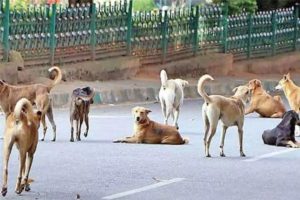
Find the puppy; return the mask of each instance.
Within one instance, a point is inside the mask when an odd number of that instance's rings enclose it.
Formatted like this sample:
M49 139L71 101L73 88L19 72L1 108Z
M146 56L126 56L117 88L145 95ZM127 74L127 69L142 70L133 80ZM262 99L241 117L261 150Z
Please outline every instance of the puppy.
M183 104L184 94L184 87L188 85L188 81L187 81L180 79L170 79L168 80L167 74L165 70L162 70L160 73L161 83L161 87L159 93L159 97L161 105L162 112L164 117L165 124L168 124L168 120L171 115L173 119L173 124L178 130L178 121L180 110L181 105Z
M284 114L282 121L273 129L271 130L267 130L263 132L262 137L264 144L289 147L295 148L299 148L300 147L300 143L298 143L295 139L295 127L296 125L300 125L299 117L297 113L295 111L291 110Z
M134 123L134 131L133 136L124 138L125 139L115 140L114 142L133 143L137 143L158 144L172 144L177 145L184 144L188 143L188 140L181 137L178 131L175 127L161 124L155 122L149 119L148 115L151 111L149 109L142 107L136 107L132 109L132 113L134 117L135 122Z
M36 151L38 140L38 130L41 118L42 113L40 111L36 112L33 111L32 106L29 100L22 98L17 103L15 107L13 112L7 117L6 122L6 126L4 136L4 142L3 165L3 184L1 193L4 197L7 193L8 166L9 159L13 145L16 144L19 151L19 159L20 163L18 176L15 191L18 195L23 191L24 187L26 191L30 191L29 183L30 181L28 179L35 151Z
M294 83L291 79L289 72L287 75L286 73L275 88L277 90L283 90L286 97L292 110L296 111L298 114L300 110L300 87L299 87L296 85Z
M225 157L223 146L224 148L224 143L226 131L228 127L233 126L237 126L239 135L240 156L245 156L243 149L243 128L244 120L245 104L249 97L249 88L246 86L240 86L234 89L235 94L231 97L226 97L218 95L212 95L208 96L204 89L204 83L209 80L214 80L211 76L206 74L201 77L198 82L197 88L199 93L203 98L205 102L202 107L202 114L204 122L205 128L204 143L205 149L205 153L206 157L211 157L209 152L210 144L212 139L215 134L219 119L223 124L223 131L221 135L220 156Z
M281 118L286 111L283 103L280 97L281 96L275 96L273 97L266 92L263 88L260 80L254 79L250 81L249 80L248 86L251 92L251 95L250 106L247 108L245 113L246 115L253 112L257 112L259 114L263 117L280 118Z
M73 133L74 131L73 122L76 121L76 137L77 141L81 141L81 127L84 119L86 127L86 130L83 136L87 137L89 128L89 120L88 116L90 108L90 104L94 103L93 102L93 98L95 94L95 91L89 87L84 87L86 88L78 88L73 91L71 103L70 108L70 112L71 132L71 136L70 141L74 143L74 138Z

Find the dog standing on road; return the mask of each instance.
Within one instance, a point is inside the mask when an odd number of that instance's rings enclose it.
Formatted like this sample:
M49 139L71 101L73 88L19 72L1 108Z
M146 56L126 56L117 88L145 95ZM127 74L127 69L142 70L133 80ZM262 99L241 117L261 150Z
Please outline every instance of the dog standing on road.
M243 149L243 129L245 108L245 104L248 100L249 96L249 88L246 86L240 86L234 89L235 94L231 97L226 97L219 95L207 95L204 89L204 83L209 80L215 80L209 75L207 74L202 76L199 80L197 85L198 93L202 96L205 102L202 107L202 114L204 122L205 128L204 143L205 149L205 153L206 157L211 157L209 152L210 144L212 139L215 134L219 119L223 124L223 130L221 136L220 152L220 156L225 157L223 146L224 148L224 143L226 131L228 127L233 126L237 126L239 135L240 156L245 156Z
M10 113L14 111L14 108L18 100L25 98L29 100L32 104L36 104L37 108L42 112L43 136L42 141L44 140L47 128L45 120L45 116L46 114L52 126L53 130L53 137L52 141L56 141L56 127L53 116L53 111L50 97L49 96L51 89L55 86L61 81L62 77L62 73L59 67L53 67L49 68L49 72L56 71L56 76L54 80L49 85L41 84L35 84L18 86L10 85L3 81L0 81L0 105L6 116L7 117Z
M263 132L262 137L265 145L266 144L280 146L290 147L294 148L298 148L300 147L300 143L298 143L295 139L295 126L296 126L300 125L299 117L297 113L295 111L291 110L284 114L282 121L273 129L271 130L267 130Z
M83 136L87 137L89 128L89 120L88 116L90 108L90 104L94 103L93 102L93 98L95 94L94 90L89 87L84 87L86 88L78 88L73 91L71 103L70 108L70 112L71 132L71 136L70 141L74 143L74 129L73 125L74 119L76 122L76 137L77 141L81 141L81 127L84 119L86 127L86 130Z
M3 168L3 184L1 193L4 197L7 193L8 166L9 159L13 146L15 143L19 151L19 161L20 161L18 177L16 186L15 191L18 195L23 191L24 187L26 191L30 191L29 183L30 181L28 180L29 174L33 160L34 154L36 150L38 142L38 130L41 118L42 113L40 111L34 112L31 104L29 100L22 98L17 103L15 107L13 112L7 117L6 122L6 126L4 136Z
M188 140L181 137L178 131L175 127L166 125L160 124L149 119L148 114L152 111L148 109L143 107L135 107L132 109L132 113L134 116L134 131L133 136L124 138L125 139L116 140L113 142L120 143L136 143L159 144L170 144L177 145L184 144L188 143Z
M165 70L162 70L160 73L161 83L161 87L159 93L159 97L161 105L162 112L164 117L165 124L168 124L168 120L171 115L173 119L173 124L178 130L178 121L180 110L181 105L183 104L184 94L184 87L188 85L188 81L187 81L180 79L170 79L168 80L167 74Z
M252 79L254 80L249 81L248 86L250 90L251 94L250 106L246 109L245 114L245 115L249 114L253 112L257 112L260 116L265 117L277 118L281 118L286 111L283 103L280 96L275 96L273 97L269 94L263 89L261 81L257 79Z

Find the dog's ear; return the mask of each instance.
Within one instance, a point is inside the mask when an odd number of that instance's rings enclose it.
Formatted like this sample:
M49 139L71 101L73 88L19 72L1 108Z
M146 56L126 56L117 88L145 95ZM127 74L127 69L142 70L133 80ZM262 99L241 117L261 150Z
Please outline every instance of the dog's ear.
M185 87L190 84L189 83L189 82L185 80L182 80L182 86Z
M287 73L286 78L287 76L287 80L288 79L292 78L290 77L290 73Z
M236 92L238 88L239 87L234 87L236 88L233 88L232 92L235 93L236 93Z
M284 74L283 78L285 81L289 79L290 78L290 74L288 73L289 74Z
M255 79L254 82L257 87L261 87L261 81L257 79Z
M145 109L146 114L150 114L148 113L153 112L149 109Z

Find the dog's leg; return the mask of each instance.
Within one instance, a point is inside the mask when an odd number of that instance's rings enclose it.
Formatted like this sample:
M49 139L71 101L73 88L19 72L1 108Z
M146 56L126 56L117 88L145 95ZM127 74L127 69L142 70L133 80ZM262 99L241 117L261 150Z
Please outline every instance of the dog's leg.
M243 129L242 125L238 125L238 128L239 140L240 151L240 155L241 157L245 157L246 156L243 151Z
M115 143L142 143L142 140L136 137L125 137L127 138L113 141Z
M280 112L276 113L275 112L272 116L271 114L271 118L282 118L282 117L284 113Z
M164 119L164 123L167 124L167 117L166 110L166 106L165 102L161 99L160 101L161 103L161 107Z
M78 141L79 125L80 121L79 123L80 119L79 119L77 120L76 121L76 140Z
M179 107L174 110L175 115L174 122L174 126L178 129L179 129L178 122L179 115L180 111L180 108Z
M81 141L81 129L83 121L83 117L80 118L80 119L78 131L77 140L80 141Z
M56 141L56 123L55 125L53 114L52 103L50 103L49 107L46 113L47 117L48 117L49 121L51 124L53 131L53 137L52 141Z
M70 121L71 125L71 133L70 142L74 142L74 122L73 124L74 121L71 117Z
M292 148L300 148L300 144L298 143L294 143L294 142L290 140L288 141L284 141L281 143L285 146L288 146Z
M84 134L85 138L86 137L88 136L89 126L89 121L88 114L85 115L85 120L86 130Z
M249 107L245 110L245 115L249 114L254 112L255 111L251 106Z
M224 150L224 145L225 135L228 127L224 125L223 124L223 128L221 136L220 147L220 155L221 157L225 157Z
M202 114L204 123L205 131L203 141L204 141L205 155L207 155L206 147L207 145L207 138L209 130L210 125L209 122L209 121L204 111L202 111Z
M20 163L18 176L16 186L15 191L17 194L21 194L24 188L24 186L23 188L21 184L22 178L22 173L24 169L25 166L26 154L22 149L18 150L20 151L19 156L19 163Z
M14 139L10 139L12 140L8 142L10 143L4 143L4 147L3 160L3 184L1 192L2 196L6 196L7 192L7 188L8 172L8 165L9 159L12 149L14 143Z
M28 179L32 164L33 160L34 154L30 152L30 154L29 152L26 160L26 168L24 176L23 183L22 182L23 188L25 185L25 191L28 191L26 192L30 191L30 185L28 183Z
M45 115L43 112L41 119L41 120L43 127L43 139L42 137L41 141L44 141L47 129L46 120L45 119Z
M210 144L212 139L215 134L217 126L217 124L212 124L211 122L210 126L209 130L210 130L209 136L207 140L206 147L206 157L211 157L210 153L209 152Z

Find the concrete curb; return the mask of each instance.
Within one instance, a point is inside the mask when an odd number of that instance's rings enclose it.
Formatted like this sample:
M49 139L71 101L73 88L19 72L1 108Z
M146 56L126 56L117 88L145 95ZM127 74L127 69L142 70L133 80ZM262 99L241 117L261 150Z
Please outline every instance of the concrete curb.
M133 88L115 88L107 89L102 91L96 90L96 94L94 98L94 105L117 104L125 103L130 102L150 102L159 101L158 94L160 88L159 84L158 84L147 87ZM247 83L246 80L228 80L222 81L211 82L207 84L206 88L207 94L218 94L222 95L229 96L233 94L232 89L237 86ZM53 100L53 105L55 108L68 107L71 99L71 92L65 92L55 93L54 91L51 95ZM197 91L196 83L190 85L185 88L185 98L191 99L200 97ZM267 80L262 82L265 90L269 91L273 91L278 82L273 80Z

